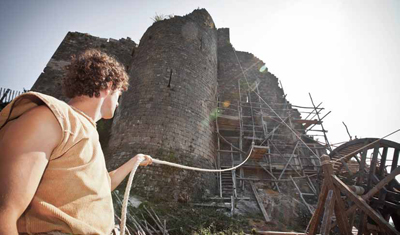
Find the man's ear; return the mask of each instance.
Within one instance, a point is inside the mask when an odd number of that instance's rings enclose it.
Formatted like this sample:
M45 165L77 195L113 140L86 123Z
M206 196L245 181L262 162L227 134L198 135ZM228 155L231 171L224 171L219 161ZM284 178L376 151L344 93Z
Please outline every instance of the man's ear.
M109 95L112 91L112 87L113 83L111 82L106 83L108 84L108 85L107 89L104 89L100 91L101 95L104 96L104 97Z
M111 89L109 88L105 89L100 90L100 95L101 97L105 97L109 95L111 93Z

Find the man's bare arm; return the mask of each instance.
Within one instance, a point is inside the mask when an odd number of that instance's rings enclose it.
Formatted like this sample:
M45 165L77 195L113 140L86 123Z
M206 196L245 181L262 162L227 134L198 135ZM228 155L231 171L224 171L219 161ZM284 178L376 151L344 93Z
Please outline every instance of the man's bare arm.
M17 228L16 223L31 201L36 191L51 154L53 150L61 140L62 136L61 128L52 112L45 106L39 106L27 112L17 119L8 123L0 131L0 234L17 234Z
M146 166L152 163L152 158L148 155L139 154L134 157L115 170L108 173L111 179L111 191L113 191L125 178L131 171L133 167L138 160L138 156L141 155L146 158L145 159L141 164L140 162L140 166Z

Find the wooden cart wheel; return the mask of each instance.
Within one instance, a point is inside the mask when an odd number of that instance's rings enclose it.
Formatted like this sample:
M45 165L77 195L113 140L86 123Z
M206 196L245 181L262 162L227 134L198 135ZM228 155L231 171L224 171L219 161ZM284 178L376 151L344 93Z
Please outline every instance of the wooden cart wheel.
M338 147L330 153L330 157L334 162L334 173L345 183L350 186L361 195L366 193L399 166L399 158L400 144L389 140L373 138L365 138L350 141ZM396 229L400 232L400 183L399 185L400 175L392 180L382 189L377 194L367 201L370 206L381 214L383 218L390 222L394 223ZM367 229L373 231L380 230L373 223L369 223L365 216L362 213L353 224L360 230Z

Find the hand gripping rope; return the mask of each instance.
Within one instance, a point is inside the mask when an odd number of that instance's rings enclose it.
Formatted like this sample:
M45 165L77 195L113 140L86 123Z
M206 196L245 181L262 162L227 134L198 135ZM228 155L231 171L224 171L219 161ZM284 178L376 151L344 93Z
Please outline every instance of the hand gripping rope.
M136 171L141 162L145 160L144 156L139 156L138 160L134 165L130 174L126 187L124 195L123 203L121 213L121 218L120 227L121 235L125 234L127 206L133 179ZM152 162L157 164L166 165L183 169L196 171L207 172L220 172L231 171L236 169L241 166L246 162L247 162L250 157L252 152L253 152L254 145L253 144L248 155L244 161L238 165L231 168L223 169L224 170L216 169L206 169L186 166L161 160L153 158Z

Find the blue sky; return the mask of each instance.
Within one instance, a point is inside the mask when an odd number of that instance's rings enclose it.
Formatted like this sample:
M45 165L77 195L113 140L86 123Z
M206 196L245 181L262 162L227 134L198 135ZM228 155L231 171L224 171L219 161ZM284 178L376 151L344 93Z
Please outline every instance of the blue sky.
M324 123L331 143L349 140L342 121L348 125L351 134L360 137L380 137L400 127L400 78L400 29L400 1L381 0L325 1L308 0L212 1L85 1L2 0L0 4L0 87L22 90L22 88L30 89L68 31L78 31L100 37L117 39L129 37L138 43L145 30L153 23L151 18L158 14L186 15L197 8L206 8L213 18L217 28L228 27L231 33L231 42L236 50L250 52L265 62L269 70L281 80L288 99L293 104L307 106L311 104L307 92L311 92L316 103L322 102L327 111L333 110ZM399 132L388 139L400 142Z

